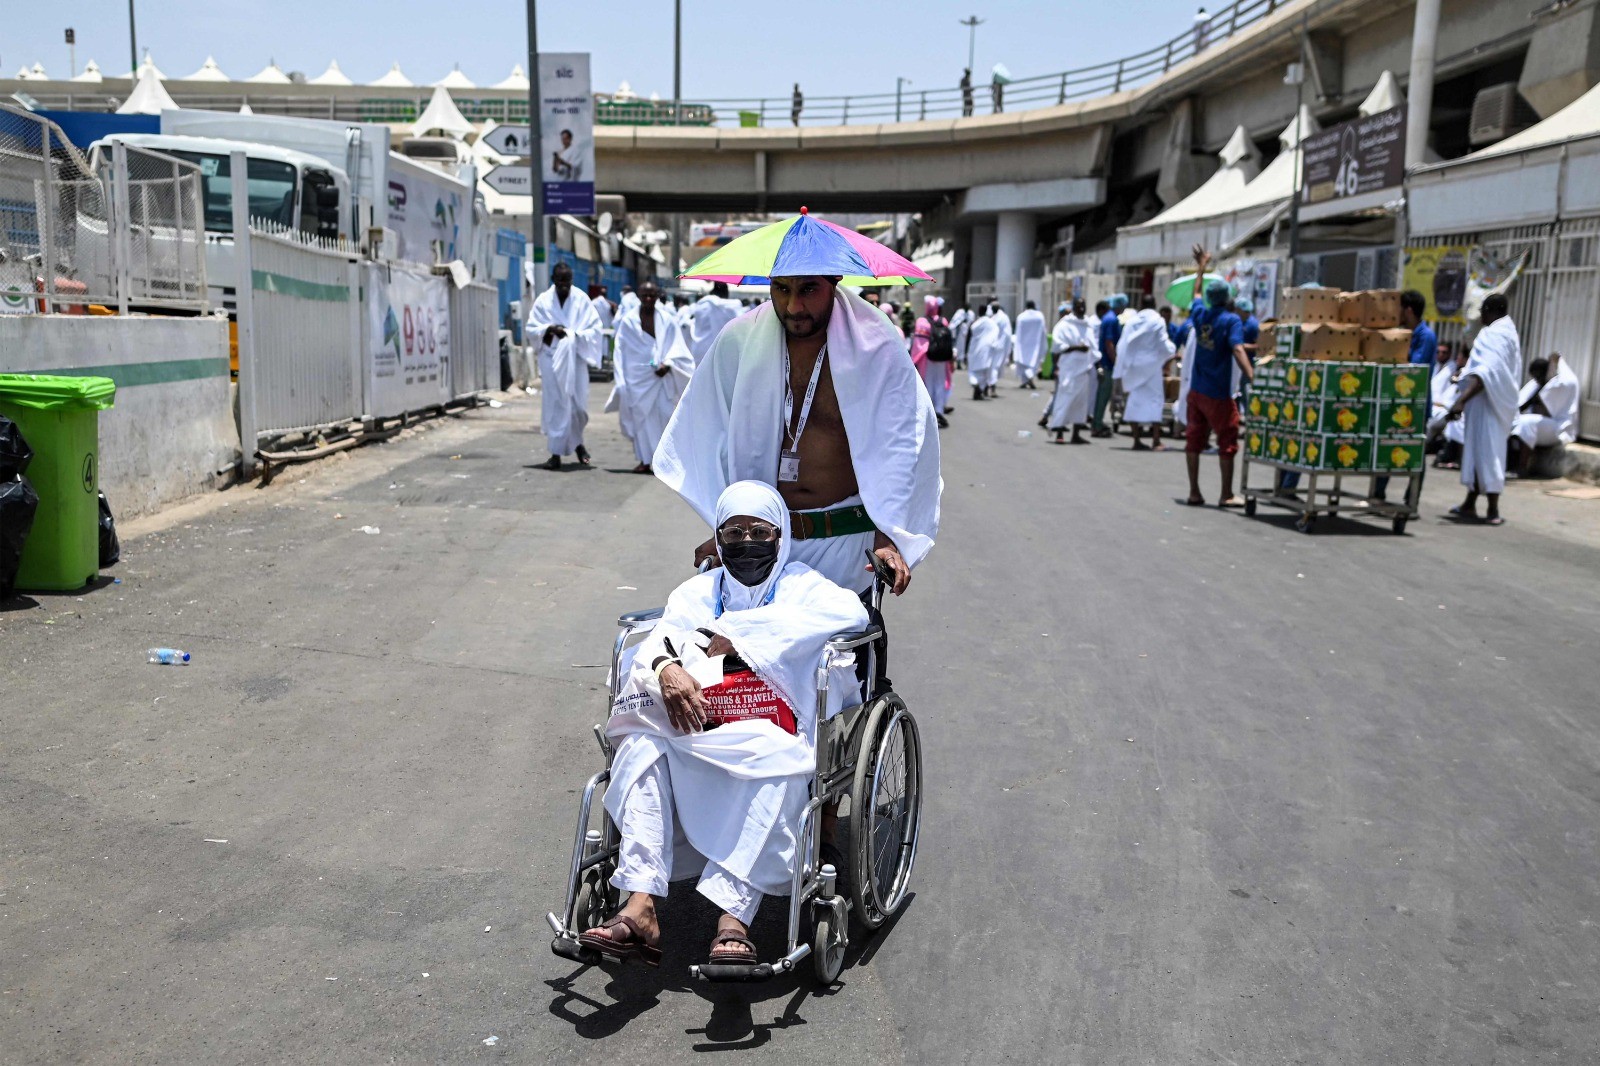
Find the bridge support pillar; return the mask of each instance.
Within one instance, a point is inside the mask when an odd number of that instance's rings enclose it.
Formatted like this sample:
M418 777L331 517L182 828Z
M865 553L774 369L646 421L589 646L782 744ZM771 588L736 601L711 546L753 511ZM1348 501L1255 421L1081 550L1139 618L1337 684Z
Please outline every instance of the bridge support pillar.
M1002 304L1014 319L1023 307L1023 294L1019 283L1031 262L1036 233L1036 224L1033 214L1023 211L1001 211L998 216L995 256L995 279L1002 293L1015 292L1013 296L1002 298Z
M996 257L997 227L991 223L976 223L971 228L971 250L969 282L992 283L996 278Z

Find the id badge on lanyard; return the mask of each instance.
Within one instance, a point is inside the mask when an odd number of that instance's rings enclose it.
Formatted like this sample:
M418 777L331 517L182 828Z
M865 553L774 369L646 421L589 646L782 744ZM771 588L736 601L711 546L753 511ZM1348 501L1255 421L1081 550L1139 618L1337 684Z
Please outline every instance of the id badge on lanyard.
M801 409L799 419L788 445L781 450L778 477L779 483L798 483L800 472L799 442L806 426L818 386L823 365L827 353L825 343L818 355ZM784 433L788 437L793 403L789 382L789 357L785 347L784 368L785 382L784 405Z

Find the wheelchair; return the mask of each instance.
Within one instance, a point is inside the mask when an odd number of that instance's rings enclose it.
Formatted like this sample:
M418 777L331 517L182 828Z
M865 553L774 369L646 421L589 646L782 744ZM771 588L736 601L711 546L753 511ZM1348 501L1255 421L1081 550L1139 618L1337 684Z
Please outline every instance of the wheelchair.
M853 931L862 939L894 916L906 899L918 845L922 791L921 746L917 723L901 698L882 682L877 646L885 631L875 624L860 632L839 635L827 644L818 667L819 688L814 743L817 761L798 830L798 849L788 902L786 953L772 962L691 965L691 977L712 982L761 982L791 972L809 956L816 981L831 985L842 969ZM601 804L598 827L591 823L595 797L609 782L613 749L600 724L592 727L607 766L588 779L581 796L563 911L545 916L554 934L551 946L556 955L588 965L603 959L577 941L580 933L601 923L619 908L621 891L610 884L620 848L620 833ZM663 613L660 608L621 615L612 652L608 713L622 682L621 669L625 653L642 642ZM824 721L832 668L846 664L865 648L866 674L843 710ZM873 618L880 618L883 593L893 574L874 556ZM825 848L820 827L822 809L837 802L836 845Z

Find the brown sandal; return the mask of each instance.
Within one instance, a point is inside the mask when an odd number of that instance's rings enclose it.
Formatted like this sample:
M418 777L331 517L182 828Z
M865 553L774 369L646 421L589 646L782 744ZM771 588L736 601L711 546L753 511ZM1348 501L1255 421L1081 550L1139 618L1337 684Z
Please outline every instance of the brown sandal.
M619 961L626 961L636 958L651 966L659 966L661 959L660 948L648 942L633 919L619 913L608 919L599 926L583 933L578 938L580 945ZM630 937L620 940L600 934L596 931L610 929L623 926L628 932Z
M756 965L759 961L755 945L747 936L725 930L717 932L712 941L712 949L709 954L708 965ZM748 951L738 951L718 950L718 944L730 943L742 945Z

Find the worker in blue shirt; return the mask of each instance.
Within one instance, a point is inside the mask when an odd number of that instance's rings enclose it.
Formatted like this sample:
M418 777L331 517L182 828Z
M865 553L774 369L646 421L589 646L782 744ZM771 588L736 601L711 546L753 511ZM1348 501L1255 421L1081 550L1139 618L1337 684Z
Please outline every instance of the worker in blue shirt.
M1112 436L1112 430L1105 424L1104 415L1113 393L1114 383L1113 372L1117 356L1117 347L1121 334L1121 325L1117 315L1129 305L1126 294L1117 293L1108 301L1097 305L1096 311L1100 318L1099 333L1100 359L1098 365L1099 378L1093 415L1091 436L1099 438Z
M1180 355L1185 345L1190 329L1187 319L1179 323L1172 322L1173 309L1169 306L1163 306L1159 312L1165 323L1168 336L1173 343Z
M1409 351L1409 363L1433 366L1437 357L1438 340L1435 331L1423 319L1426 309L1426 299L1420 291L1406 290L1401 295L1401 326L1412 330Z
M1235 302L1235 309L1242 321L1243 342L1251 364L1255 365L1258 359L1257 346L1261 330L1261 324L1254 312L1253 301L1246 297L1240 297Z

